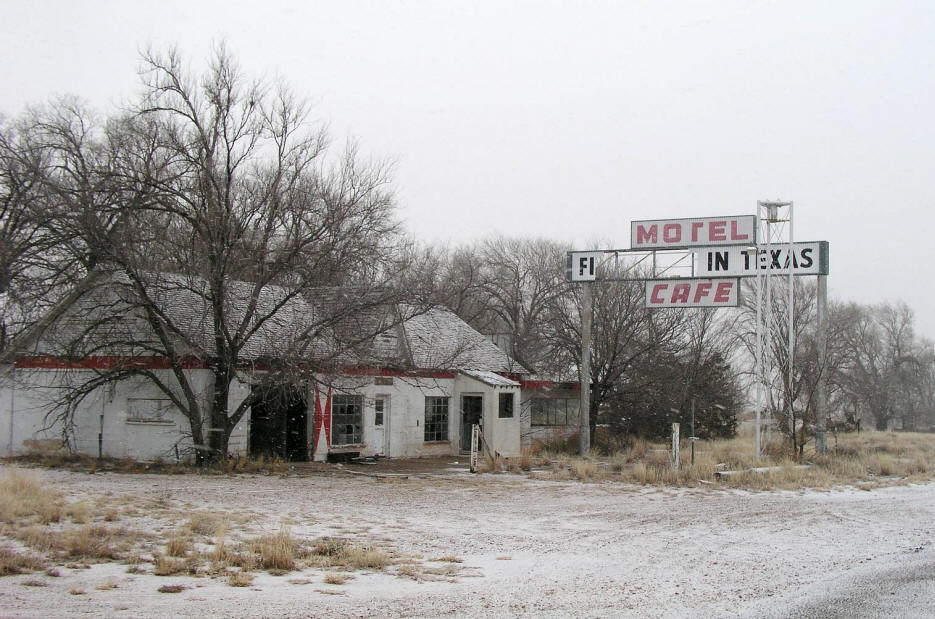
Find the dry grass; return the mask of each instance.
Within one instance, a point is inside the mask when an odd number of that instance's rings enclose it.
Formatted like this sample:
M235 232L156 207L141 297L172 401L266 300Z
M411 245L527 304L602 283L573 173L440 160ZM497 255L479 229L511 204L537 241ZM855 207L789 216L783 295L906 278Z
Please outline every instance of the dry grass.
M352 575L344 573L327 573L324 578L324 582L327 584L342 585L354 578Z
M172 557L186 557L193 549L193 541L190 535L185 534L184 532L177 531L168 537L166 545L166 553Z
M259 537L253 540L251 546L252 551L259 556L259 565L264 569L268 569L291 571L296 568L296 557L301 551L300 543L285 529L281 529L278 533Z
M311 567L333 568L337 567L355 570L383 570L390 562L392 557L386 552L376 548L359 546L341 538L320 538L312 548L305 562Z
M231 572L228 577L228 585L232 587L247 587L251 585L255 576L249 572L239 571L236 572Z
M12 524L23 521L30 521L45 524L61 521L64 511L64 503L61 494L41 484L37 474L17 468L7 468L0 476L0 521Z
M764 458L755 458L753 436L745 436L729 439L696 442L695 464L690 464L690 443L683 443L680 469L673 469L666 445L636 440L627 448L607 456L584 459L542 450L536 456L538 465L550 467L549 478L556 480L576 480L592 482L607 480L662 486L694 486L705 483L716 483L723 486L753 489L828 487L838 484L872 483L876 485L928 479L935 477L935 434L865 432L840 435L834 439L827 455L807 451L802 461L792 457L791 450L778 443L766 446ZM717 473L725 470L737 473L719 477Z
M0 546L0 576L14 575L29 572L38 571L44 569L46 564L42 558L31 554L20 552L6 546Z
M230 524L230 516L226 514L210 512L195 512L188 520L187 525L190 531L195 534L205 536L223 536L229 528Z

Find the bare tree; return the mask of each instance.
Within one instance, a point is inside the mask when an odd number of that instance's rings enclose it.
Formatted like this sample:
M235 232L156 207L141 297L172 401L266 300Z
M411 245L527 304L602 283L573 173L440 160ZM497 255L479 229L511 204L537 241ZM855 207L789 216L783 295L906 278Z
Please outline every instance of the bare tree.
M135 109L94 131L78 109L52 107L53 114L37 125L50 139L58 163L43 178L57 214L49 228L84 250L87 277L73 299L68 324L85 326L57 332L63 353L76 360L105 355L122 361L94 366L94 378L73 385L61 401L60 415L68 417L76 402L102 386L134 375L148 381L166 395L190 422L192 442L211 457L225 457L232 429L268 387L353 362L366 343L404 318L394 308L411 272L413 253L396 220L387 164L362 161L352 145L337 157L330 156L326 133L309 116L308 106L282 85L247 79L229 53L220 46L203 76L189 74L177 52L146 52L142 59L143 95ZM211 378L207 398L187 370L195 366L208 368ZM359 331L339 328L347 317L364 312L373 318ZM235 381L253 388L241 401L230 398ZM140 358L163 358L167 372L160 372ZM357 292L336 297L322 291L338 286Z

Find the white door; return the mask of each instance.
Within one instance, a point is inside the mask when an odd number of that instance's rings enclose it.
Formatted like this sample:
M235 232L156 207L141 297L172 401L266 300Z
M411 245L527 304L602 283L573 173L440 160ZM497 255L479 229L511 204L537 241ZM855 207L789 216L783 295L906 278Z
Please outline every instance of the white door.
M374 415L373 428L374 446L378 455L383 455L389 457L390 453L389 444L389 432L388 428L389 416L389 396L376 396L374 403Z

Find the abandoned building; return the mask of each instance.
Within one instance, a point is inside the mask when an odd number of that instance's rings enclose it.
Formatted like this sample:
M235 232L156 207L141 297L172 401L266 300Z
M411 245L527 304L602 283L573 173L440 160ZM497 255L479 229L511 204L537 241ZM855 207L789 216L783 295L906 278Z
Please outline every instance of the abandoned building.
M284 290L269 284L253 300L261 307L277 307L276 314L253 332L241 350L236 377L228 394L228 410L234 410L249 397L252 404L232 428L227 448L231 455L272 456L292 461L319 460L350 454L404 457L456 455L470 448L471 425L480 424L488 449L505 457L517 457L530 424L568 422L566 405L548 404L546 413L532 413L521 392L526 370L450 311L439 307L415 311L405 306L373 306L349 316L343 324L316 331L316 341L300 350L306 361L302 373L279 372L288 362L296 366L298 333L320 308L314 299L284 295ZM181 380L205 408L212 393L212 325L201 279L158 273L159 290L141 293L116 273L97 273L65 299L0 357L0 453L13 456L37 449L65 447L80 454L140 460L190 460L197 449L189 421L165 390L178 390ZM172 323L172 336L183 340L184 361L170 363L150 325ZM334 357L326 372L313 362L335 347L341 330L365 334ZM245 305L258 288L242 282L230 282L233 309ZM134 295L151 296L160 323L147 322ZM72 399L65 416L62 403L75 385L84 385L84 397ZM116 368L130 368L126 376L110 374ZM106 346L95 341L104 331L108 338Z

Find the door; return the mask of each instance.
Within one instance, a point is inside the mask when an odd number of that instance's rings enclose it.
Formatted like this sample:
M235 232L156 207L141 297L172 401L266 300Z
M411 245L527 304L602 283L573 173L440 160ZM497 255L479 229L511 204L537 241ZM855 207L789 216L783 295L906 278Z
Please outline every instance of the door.
M389 396L375 396L374 405L373 434L374 447L378 455L390 456L389 441Z
M471 442L472 426L476 424L480 425L482 430L483 395L461 395L461 451L471 451Z

